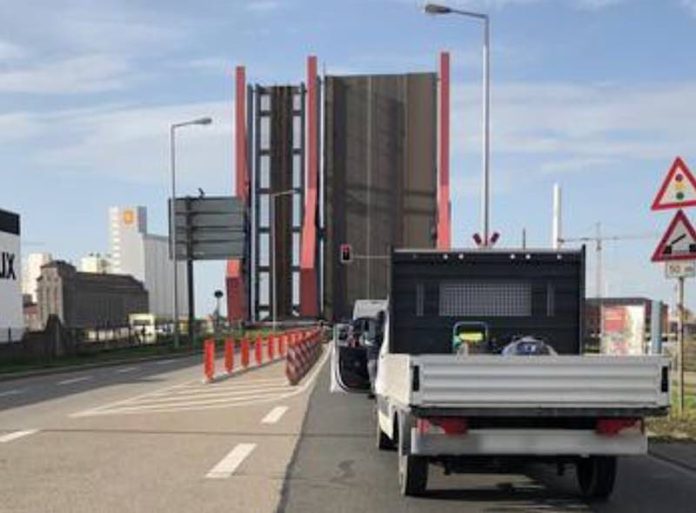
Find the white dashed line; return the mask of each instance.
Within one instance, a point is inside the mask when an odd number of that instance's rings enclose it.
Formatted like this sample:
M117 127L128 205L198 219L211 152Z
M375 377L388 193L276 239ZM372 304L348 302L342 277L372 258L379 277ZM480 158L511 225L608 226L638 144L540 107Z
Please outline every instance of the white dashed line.
M177 360L172 359L168 359L166 360L162 360L154 362L155 365L165 365L170 364L175 362Z
M138 369L137 365L132 367L127 367L119 369L118 369L114 372L119 373L126 373L134 371Z
M27 436L38 432L38 429L33 429L29 430L25 430L12 432L2 436L0 436L0 443L5 443Z
M13 390L9 390L2 392L0 392L0 397L11 396L13 395L17 395L23 392L25 390L21 389L11 389Z
M80 377L68 379L61 381L56 384L60 385L67 385L91 379L93 377L91 376L82 376L84 377Z
M233 449L214 467L210 470L206 476L207 478L218 479L224 479L230 477L255 448L257 444L251 443L240 443Z
M273 424L277 423L286 412L289 408L286 406L277 406L270 411L262 420L261 423L266 424Z

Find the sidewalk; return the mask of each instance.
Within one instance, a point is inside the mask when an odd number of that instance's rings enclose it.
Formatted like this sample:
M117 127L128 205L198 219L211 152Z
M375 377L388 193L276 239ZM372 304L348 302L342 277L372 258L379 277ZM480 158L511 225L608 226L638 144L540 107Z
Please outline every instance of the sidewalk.
M696 442L650 442L649 451L650 455L662 460L669 462L696 472Z

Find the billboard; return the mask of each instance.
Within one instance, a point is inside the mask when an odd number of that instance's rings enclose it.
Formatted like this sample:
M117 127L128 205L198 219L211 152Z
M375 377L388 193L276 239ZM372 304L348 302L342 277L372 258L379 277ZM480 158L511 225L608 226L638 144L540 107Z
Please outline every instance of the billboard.
M602 335L601 346L601 353L611 355L641 355L645 354L646 327L645 323L646 313L644 305L621 305L617 306L601 306Z
M17 341L22 338L23 330L22 294L21 289L20 222L18 215L4 210L0 210L0 342Z

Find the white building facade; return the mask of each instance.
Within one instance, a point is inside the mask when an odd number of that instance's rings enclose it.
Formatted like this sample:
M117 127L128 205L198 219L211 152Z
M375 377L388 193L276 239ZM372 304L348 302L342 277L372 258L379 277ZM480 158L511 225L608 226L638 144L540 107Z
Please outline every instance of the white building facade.
M31 296L31 300L35 303L37 300L37 280L41 274L41 267L51 262L53 256L49 253L42 252L44 253L30 253L26 258L22 274L22 293Z
M0 209L0 343L15 342L21 340L24 330L24 323L22 303L21 259L20 250L20 215Z
M81 258L80 265L80 271L82 272L104 274L111 273L111 262L109 258L98 253L94 254L90 254Z
M143 282L149 294L149 312L159 317L172 319L174 315L173 286L173 263L169 256L169 238L147 233L147 211L145 207L136 206L134 207L110 207L109 212L109 232L112 273L128 274ZM181 261L178 265L178 295L179 315L184 317L187 311L186 263Z

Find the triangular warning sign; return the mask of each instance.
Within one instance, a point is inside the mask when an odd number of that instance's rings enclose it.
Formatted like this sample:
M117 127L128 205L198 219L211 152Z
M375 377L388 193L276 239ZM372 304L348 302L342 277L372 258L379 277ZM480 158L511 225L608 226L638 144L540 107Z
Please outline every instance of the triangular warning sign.
M651 209L658 210L696 206L696 179L689 169L684 161L681 157L677 157L665 178L653 202Z
M653 262L676 260L681 260L696 259L696 231L682 210L679 210L673 219L662 238L652 257Z

